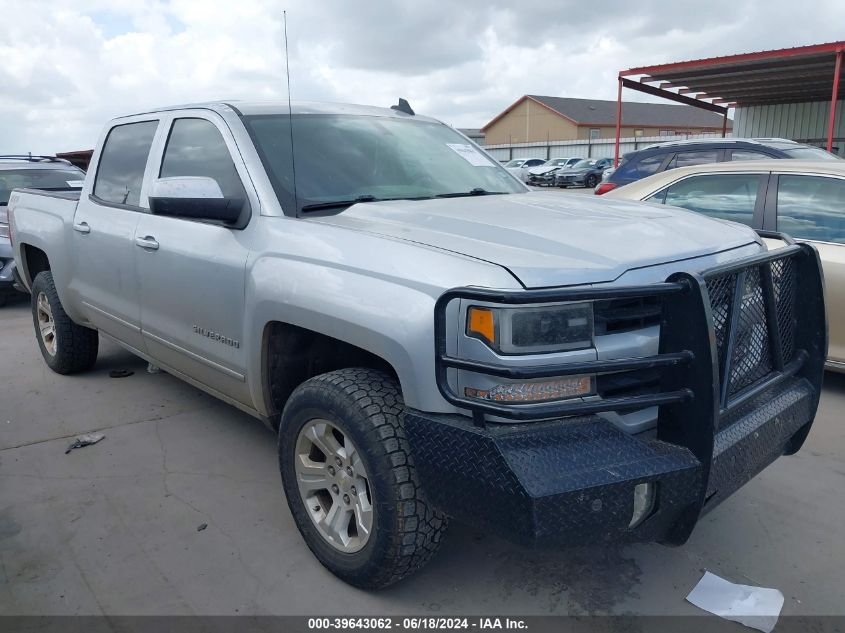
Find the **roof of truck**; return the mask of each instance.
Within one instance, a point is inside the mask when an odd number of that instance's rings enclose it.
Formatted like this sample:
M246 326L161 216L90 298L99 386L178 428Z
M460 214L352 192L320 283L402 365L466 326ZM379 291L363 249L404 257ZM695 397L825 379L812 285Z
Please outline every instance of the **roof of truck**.
M209 109L217 112L234 111L241 115L261 115L284 114L291 112L295 114L345 114L361 116L385 116L435 122L440 122L435 119L417 114L413 115L386 107L324 102L294 101L289 104L286 100L253 101L249 100L226 100L167 106L143 111L125 115L117 118L122 118L155 112L161 112L191 109Z

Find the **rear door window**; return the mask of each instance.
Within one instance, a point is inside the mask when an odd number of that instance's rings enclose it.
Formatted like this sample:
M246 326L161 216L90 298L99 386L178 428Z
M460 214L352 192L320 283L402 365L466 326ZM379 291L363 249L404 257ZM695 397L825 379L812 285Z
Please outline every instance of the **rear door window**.
M845 180L819 176L789 175L779 175L778 180L777 203L777 230L802 239L845 244Z
M622 163L614 174L614 179L631 179L638 180L652 175L657 172L666 158L666 153L644 157L639 160L629 160Z
M653 200L704 214L714 218L742 223L752 227L754 223L754 212L762 176L758 174L710 174L685 178L652 196Z
M667 166L666 170L676 168L696 165L714 163L719 161L719 150L716 149L712 150L701 150L677 152Z
M731 150L730 155L731 156L730 160L734 161L757 160L761 160L772 159L773 157L761 152L746 150Z
M99 160L93 194L102 201L139 207L144 174L150 150L158 125L158 120L119 125L112 127L106 139Z

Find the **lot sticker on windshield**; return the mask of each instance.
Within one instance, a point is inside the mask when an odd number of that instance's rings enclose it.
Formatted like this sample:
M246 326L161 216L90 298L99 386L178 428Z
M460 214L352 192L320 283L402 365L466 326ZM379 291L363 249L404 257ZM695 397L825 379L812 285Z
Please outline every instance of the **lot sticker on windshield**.
M66 181L69 187L78 188L82 188L84 183L84 181L80 180L70 180Z
M466 144L447 143L448 148L449 147L468 162L475 166L491 166L492 163L482 154L475 149L472 145Z

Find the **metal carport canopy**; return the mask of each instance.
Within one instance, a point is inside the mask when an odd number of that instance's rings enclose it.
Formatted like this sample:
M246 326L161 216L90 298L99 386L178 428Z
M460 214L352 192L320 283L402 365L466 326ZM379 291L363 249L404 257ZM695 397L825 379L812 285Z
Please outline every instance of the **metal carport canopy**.
M619 140L622 122L622 106L621 95L623 87L724 114L723 137L726 129L728 107L831 100L826 149L831 150L836 112L836 103L840 96L840 78L843 72L842 60L845 41L822 44L686 61L627 69L619 72L617 110L615 162L619 163Z

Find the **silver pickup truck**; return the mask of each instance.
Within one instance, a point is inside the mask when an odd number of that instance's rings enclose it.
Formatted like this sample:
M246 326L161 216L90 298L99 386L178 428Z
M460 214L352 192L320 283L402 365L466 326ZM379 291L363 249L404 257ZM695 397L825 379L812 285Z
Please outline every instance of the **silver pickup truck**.
M750 228L660 206L530 191L480 149L447 125L414 113L404 102L391 109L338 105L230 102L166 108L112 120L98 143L81 194L15 189L8 205L16 264L31 295L36 337L46 364L63 375L93 367L100 335L277 428L279 461L286 500L307 545L328 569L351 584L371 588L387 586L425 564L441 542L449 517L532 546L638 541L684 544L699 518L781 455L796 452L810 429L818 403L827 345L822 282L817 252L782 235L783 247L770 251Z

